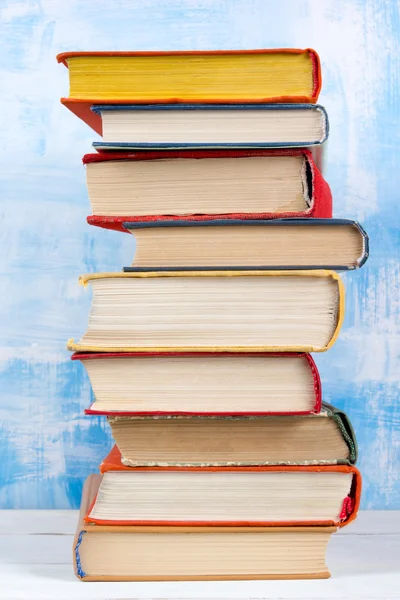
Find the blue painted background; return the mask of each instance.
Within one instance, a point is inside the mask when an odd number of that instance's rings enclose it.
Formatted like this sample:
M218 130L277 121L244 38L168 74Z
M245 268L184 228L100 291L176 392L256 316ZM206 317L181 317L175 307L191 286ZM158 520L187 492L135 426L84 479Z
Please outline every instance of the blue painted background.
M90 211L81 159L95 137L92 131L59 104L59 97L68 94L67 70L55 62L55 54L65 50L202 49L285 47L314 47L321 55L324 84L320 100L328 110L331 126L325 173L333 191L335 216L359 219L370 234L372 256L361 272L344 275L347 292L347 311L344 329L334 349L316 357L321 372L326 400L347 410L354 424L360 444L360 467L364 476L363 508L400 509L400 416L399 389L400 367L400 164L400 93L399 4L384 0L214 0L138 0L51 0L1 1L0 69L2 166L0 175L1 265L0 391L0 507L5 508L77 508L83 479L96 468L112 443L104 420L81 415L90 398L89 384L80 366L70 361L64 345L68 337L79 337L86 325L90 298L76 282L80 272L117 270L132 260L133 238L89 227L84 219Z

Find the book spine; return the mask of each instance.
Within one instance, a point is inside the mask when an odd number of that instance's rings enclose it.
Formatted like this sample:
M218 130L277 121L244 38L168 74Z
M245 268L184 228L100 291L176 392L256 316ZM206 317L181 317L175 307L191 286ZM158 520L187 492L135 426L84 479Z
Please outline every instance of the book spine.
M320 413L322 405L322 392L320 375L316 365L311 355L309 354L305 354L305 357L309 364L313 377L313 381L315 397L315 403L313 408L312 413Z
M76 573L79 578L82 579L87 576L86 575L86 574L82 568L80 555L79 550L80 546L82 542L83 536L86 532L85 530L81 530L78 536L74 549L74 554L76 570Z
M313 204L309 216L315 218L332 218L332 194L329 185L322 175L312 159L309 159L309 163L312 172L313 186Z

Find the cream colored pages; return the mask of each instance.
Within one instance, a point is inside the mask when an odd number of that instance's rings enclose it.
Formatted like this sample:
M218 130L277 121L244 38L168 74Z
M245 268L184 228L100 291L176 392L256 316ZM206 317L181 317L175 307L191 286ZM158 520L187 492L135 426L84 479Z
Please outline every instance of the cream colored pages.
M289 528L285 530L273 528L261 531L229 533L214 532L210 527L210 532L174 533L170 531L153 533L127 533L97 532L84 535L79 551L82 568L88 577L108 578L113 577L127 577L145 580L152 577L184 579L189 577L210 579L222 577L233 578L238 575L253 577L302 575L325 577L329 576L325 563L325 554L332 528L315 528L312 532L307 528Z
M301 110L297 109L283 110L233 110L131 110L105 111L101 112L103 127L103 142L162 143L191 143L215 144L240 142L267 143L302 142L320 140L325 135L323 114L318 110Z
M335 421L325 416L248 418L223 418L219 419L201 418L138 419L126 417L109 418L113 436L123 457L123 463L129 466L145 465L192 464L201 465L208 464L213 465L235 463L239 464L302 463L315 464L334 463L349 457L349 449Z
M292 212L308 209L308 198L311 193L307 188L305 158L301 156L276 157L265 157L186 159L107 161L86 164L87 184L93 214L107 216L180 215L201 213L206 214L233 213Z
M93 298L87 331L80 341L80 349L87 347L115 348L138 347L152 348L163 347L239 347L324 348L330 341L338 324L338 281L330 277L300 276L271 276L205 277L141 277L102 278L90 280L93 290Z
M315 393L313 376L308 361L304 358L296 358L245 356L230 357L214 356L180 357L174 355L166 357L115 358L82 360L89 375L95 397L92 409L102 411L140 411L215 412L246 411L250 412L287 411L310 411L315 404Z
M288 266L357 266L364 252L364 239L358 228L352 225L300 225L254 225L192 226L135 228L131 230L137 241L136 253L133 263L134 267L223 266L269 266L273 267Z
M268 522L300 521L306 523L316 521L339 521L344 498L349 494L352 480L352 474L339 472L275 471L260 472L246 471L235 472L223 471L109 471L104 474L96 501L88 517L94 519L124 521L172 521L183 522L220 521L243 522L247 521Z

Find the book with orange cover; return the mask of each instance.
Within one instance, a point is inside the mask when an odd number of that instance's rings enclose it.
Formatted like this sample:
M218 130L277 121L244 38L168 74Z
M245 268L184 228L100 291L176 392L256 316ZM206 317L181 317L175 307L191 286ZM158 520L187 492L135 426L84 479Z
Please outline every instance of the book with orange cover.
M106 525L145 525L232 526L295 526L310 525L343 527L355 519L359 505L361 489L361 475L354 466L344 465L305 466L203 467L132 467L123 465L120 450L115 446L99 467L103 477L99 492L84 518L84 522Z
M321 86L321 73L319 57L313 49L271 49L263 50L148 52L66 52L58 55L57 60L69 68L70 92L68 98L62 98L61 102L97 132L102 133L101 116L91 111L91 105L106 104L202 103L313 103L317 101Z
M261 527L150 526L99 525L84 523L84 517L97 494L101 480L101 475L89 475L83 487L80 517L73 545L73 560L76 576L83 581L175 581L230 580L306 579L329 578L330 574L326 565L325 555L330 536L336 531L336 527Z

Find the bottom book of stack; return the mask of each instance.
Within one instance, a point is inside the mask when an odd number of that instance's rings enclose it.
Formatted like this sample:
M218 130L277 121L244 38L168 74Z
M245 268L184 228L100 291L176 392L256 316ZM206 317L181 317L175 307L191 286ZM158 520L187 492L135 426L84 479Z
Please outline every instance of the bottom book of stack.
M331 534L354 518L358 509L361 482L358 470L349 465L256 467L252 468L216 467L131 468L123 464L119 450L115 446L99 468L102 475L89 475L83 490L80 520L74 544L74 558L76 574L81 579L89 581L112 580L152 581L182 580L287 579L326 578L330 576L325 561L326 548Z

